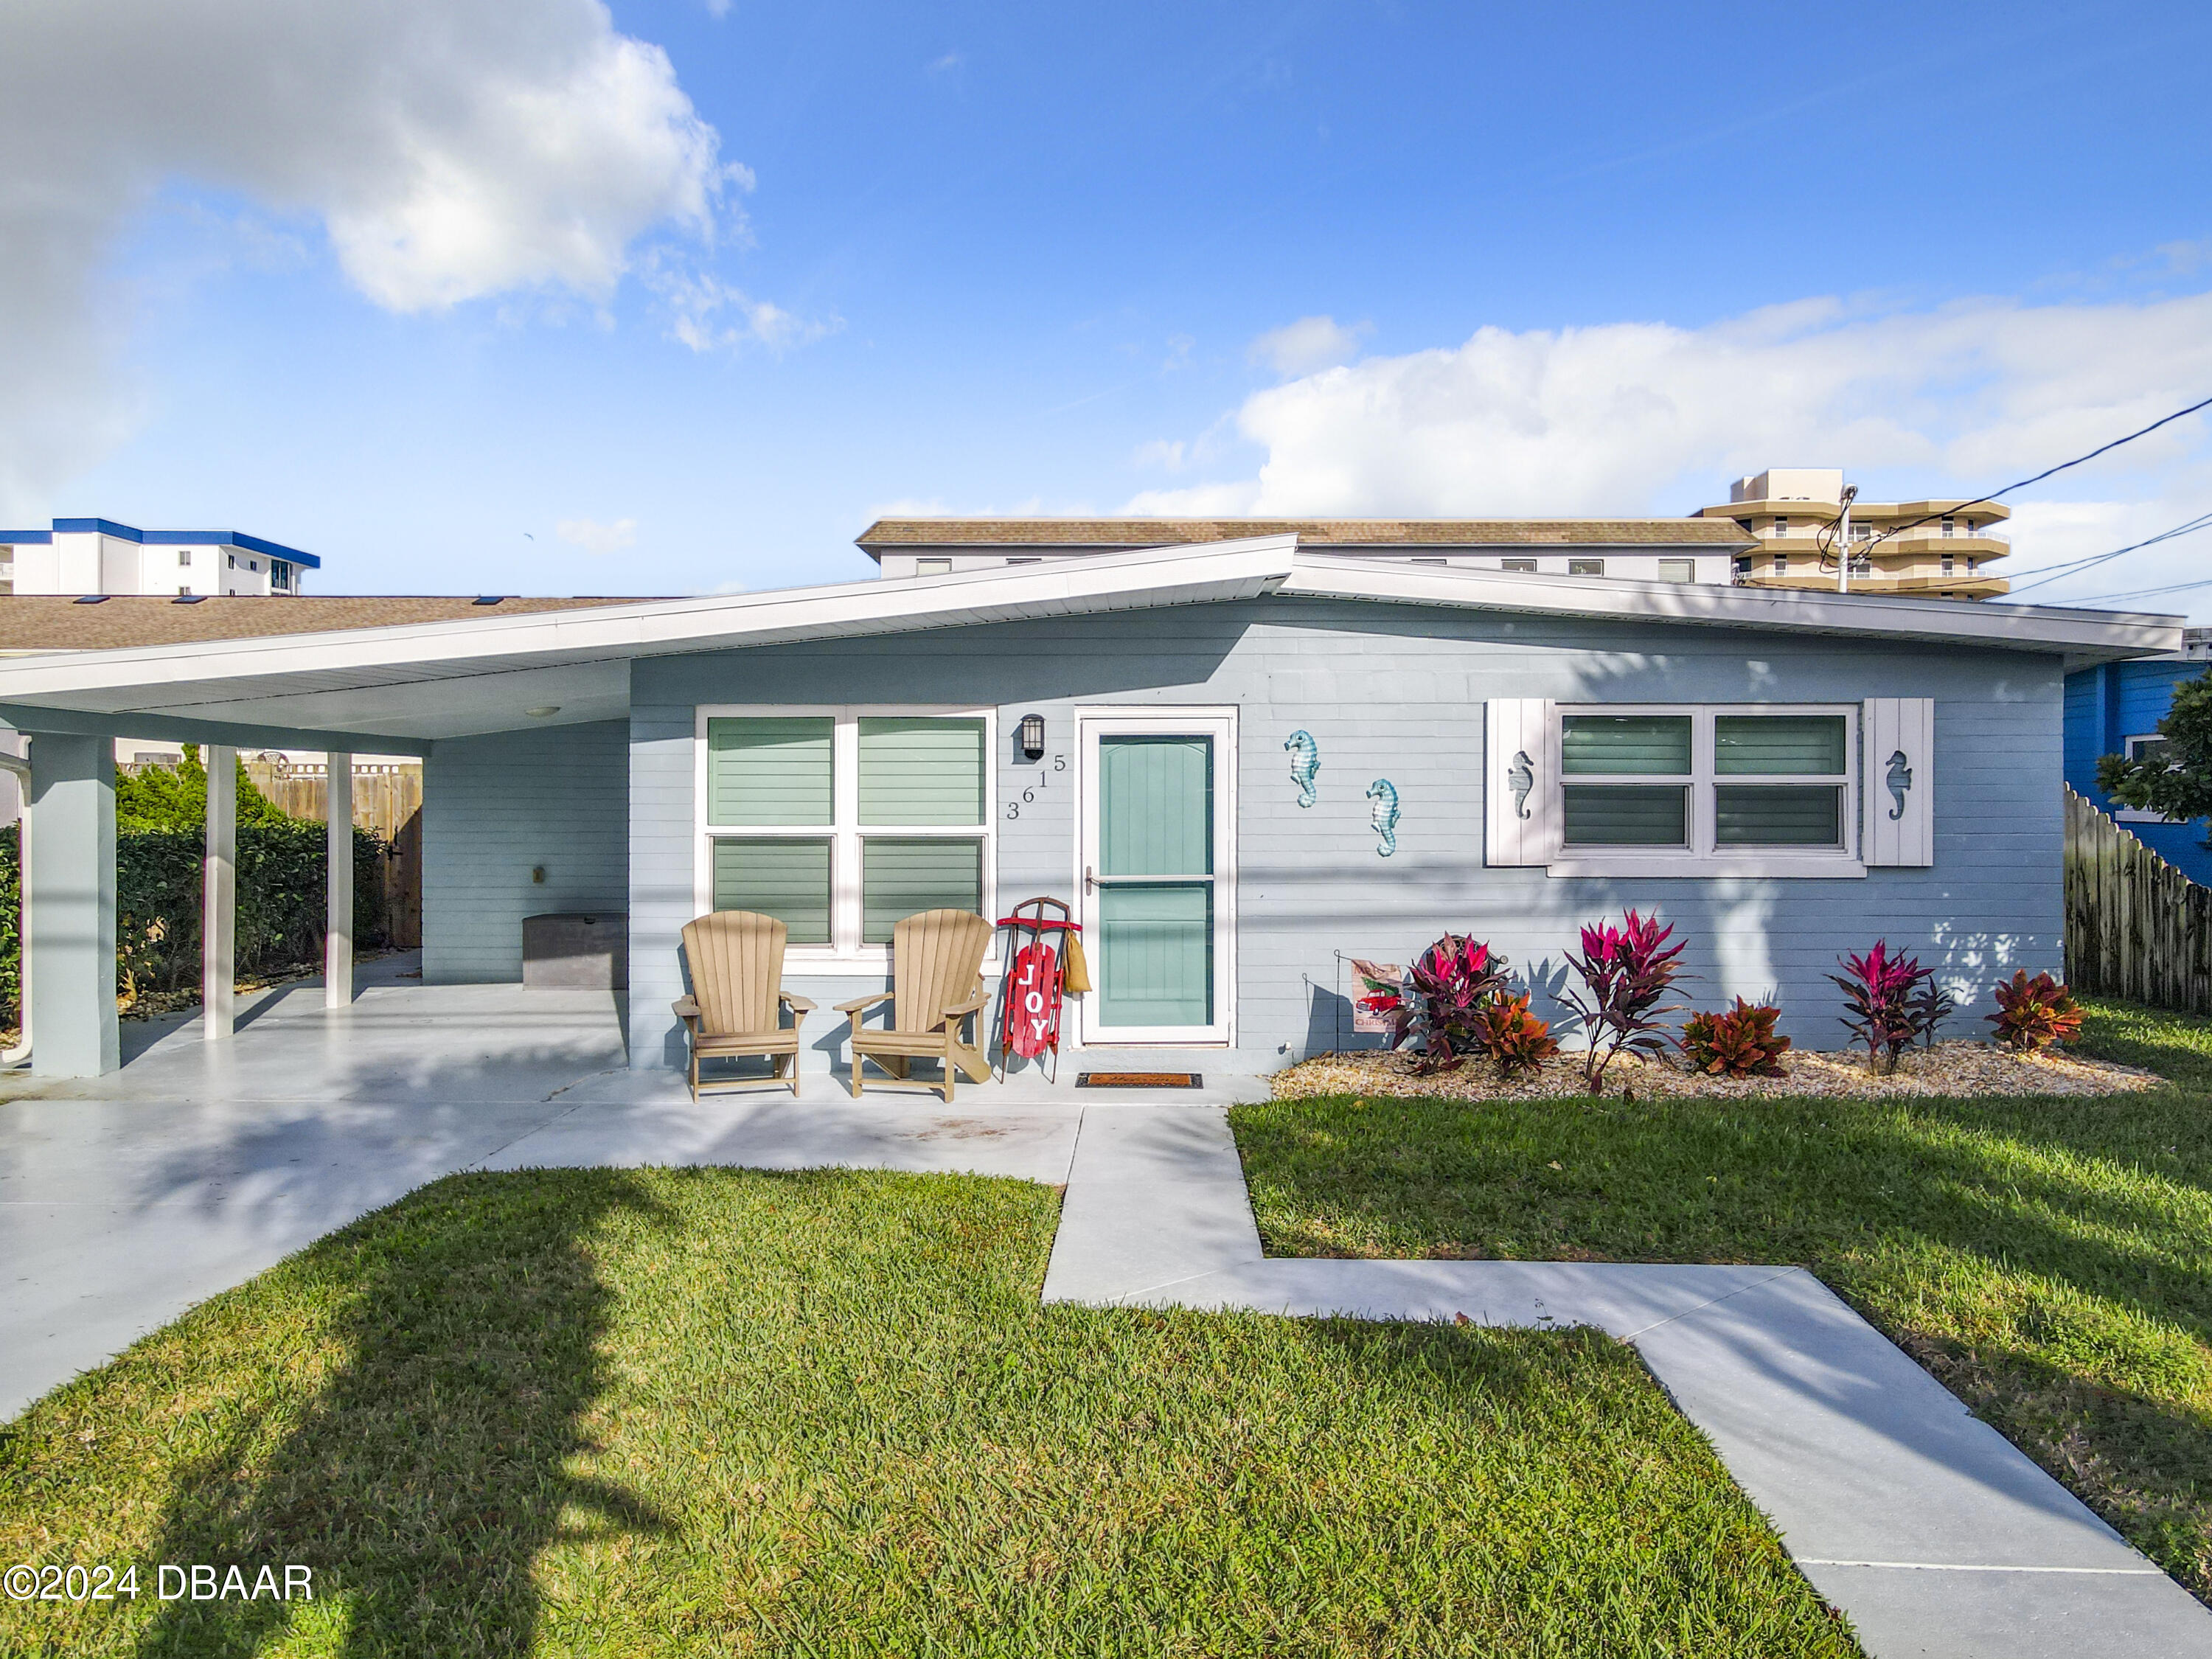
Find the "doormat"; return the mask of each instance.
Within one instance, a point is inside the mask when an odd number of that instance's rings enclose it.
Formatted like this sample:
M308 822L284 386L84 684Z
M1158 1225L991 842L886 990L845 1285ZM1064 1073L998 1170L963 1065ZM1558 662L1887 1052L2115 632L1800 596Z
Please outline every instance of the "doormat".
M1196 1088L1203 1085L1202 1073L1178 1072L1084 1072L1078 1074L1076 1085L1079 1088Z

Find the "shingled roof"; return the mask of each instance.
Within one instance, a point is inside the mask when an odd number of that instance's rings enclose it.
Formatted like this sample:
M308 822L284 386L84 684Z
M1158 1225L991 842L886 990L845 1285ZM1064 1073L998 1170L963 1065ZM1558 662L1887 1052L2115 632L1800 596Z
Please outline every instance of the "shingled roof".
M1722 550L1756 544L1733 520L1699 518L1467 520L1073 518L881 519L855 539L859 546L878 560L886 550L1013 545L1120 550L1295 533L1302 545L1316 551L1413 547L1683 546Z
M504 597L483 605L466 596L222 596L188 604L158 596L110 596L91 604L67 596L0 595L0 654L131 647L492 617L554 610L596 608L642 602L635 599L597 597L554 598Z

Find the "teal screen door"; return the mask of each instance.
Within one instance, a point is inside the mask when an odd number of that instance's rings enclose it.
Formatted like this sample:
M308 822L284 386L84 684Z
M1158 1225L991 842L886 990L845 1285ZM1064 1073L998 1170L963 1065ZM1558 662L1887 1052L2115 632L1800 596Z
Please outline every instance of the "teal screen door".
M1215 740L1210 734L1100 734L1097 744L1097 891L1098 1025L1158 1033L1213 1027L1216 1020Z

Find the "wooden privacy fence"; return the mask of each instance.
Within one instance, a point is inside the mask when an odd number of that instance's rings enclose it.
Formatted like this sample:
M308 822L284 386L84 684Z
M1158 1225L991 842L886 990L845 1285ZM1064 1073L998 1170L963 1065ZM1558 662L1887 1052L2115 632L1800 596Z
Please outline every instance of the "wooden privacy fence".
M2114 996L2183 1012L2212 1013L2212 888L2195 884L2087 799L2068 787L2065 792L2064 911L2067 977L2074 992Z
M355 824L380 833L391 849L383 862L385 896L392 945L399 948L412 949L421 945L422 769L420 763L356 763L353 769L352 787ZM276 754L243 757L248 777L270 802L288 815L313 820L325 818L328 772L322 762L295 762Z

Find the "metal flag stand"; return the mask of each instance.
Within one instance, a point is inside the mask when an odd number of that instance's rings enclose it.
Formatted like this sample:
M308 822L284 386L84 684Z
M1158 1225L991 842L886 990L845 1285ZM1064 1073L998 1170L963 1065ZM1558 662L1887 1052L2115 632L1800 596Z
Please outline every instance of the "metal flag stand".
M1002 977L996 1023L998 1077L1003 1082L1011 1055L1033 1059L1048 1054L1047 1078L1056 1083L1065 991L1089 989L1081 954L1080 925L1073 921L1069 904L1042 895L1019 902L997 926L1008 931L1007 969Z

